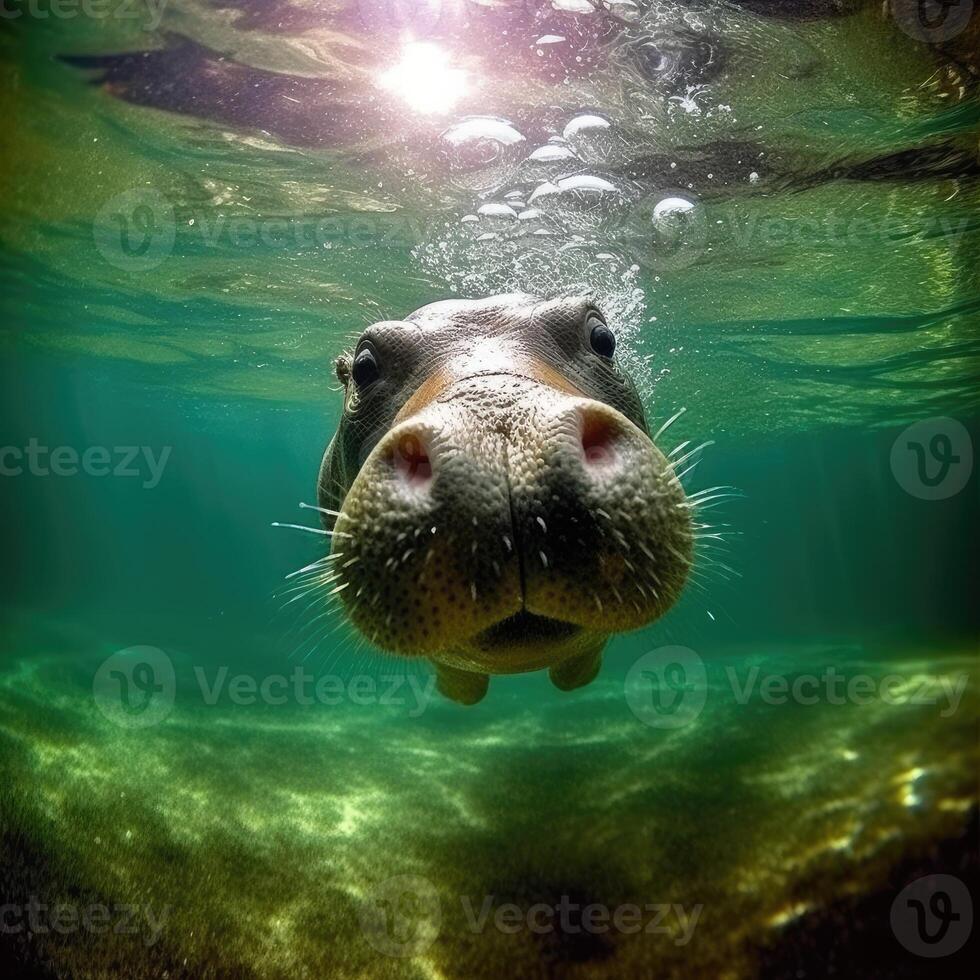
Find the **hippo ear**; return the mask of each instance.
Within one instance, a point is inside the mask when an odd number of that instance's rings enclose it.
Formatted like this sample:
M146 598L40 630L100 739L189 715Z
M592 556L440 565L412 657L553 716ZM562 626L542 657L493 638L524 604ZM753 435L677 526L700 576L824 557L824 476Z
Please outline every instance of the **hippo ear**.
M351 359L349 355L343 354L336 359L335 366L335 371L338 378L346 390L351 378Z

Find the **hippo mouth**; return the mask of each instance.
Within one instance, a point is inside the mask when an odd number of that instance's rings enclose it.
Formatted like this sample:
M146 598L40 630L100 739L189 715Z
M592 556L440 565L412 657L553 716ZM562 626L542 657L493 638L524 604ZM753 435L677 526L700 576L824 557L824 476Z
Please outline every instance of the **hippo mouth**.
M560 642L572 638L582 631L581 627L569 622L521 610L479 633L475 639L475 643L481 650L490 651L501 648L523 647Z

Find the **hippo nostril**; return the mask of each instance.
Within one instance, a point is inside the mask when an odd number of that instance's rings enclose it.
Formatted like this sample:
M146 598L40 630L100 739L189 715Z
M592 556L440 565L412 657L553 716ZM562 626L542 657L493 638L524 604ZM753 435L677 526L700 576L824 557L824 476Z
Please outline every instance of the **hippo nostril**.
M432 480L432 467L428 447L424 439L415 432L407 432L399 437L393 451L393 464L396 472L404 483L415 488L422 488Z
M604 413L585 411L582 419L581 442L585 462L587 466L600 468L610 466L616 463L618 459L616 445L620 432L615 420Z

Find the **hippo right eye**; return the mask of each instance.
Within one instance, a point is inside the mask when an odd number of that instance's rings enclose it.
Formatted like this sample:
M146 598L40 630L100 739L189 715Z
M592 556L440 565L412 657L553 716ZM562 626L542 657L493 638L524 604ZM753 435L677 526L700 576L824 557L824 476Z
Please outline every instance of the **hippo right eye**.
M590 332L590 343L594 351L601 356L611 360L615 352L616 342L615 336L608 326L599 317L593 317L590 321L593 325Z
M373 350L365 347L354 359L351 370L352 377L358 388L366 388L380 377L380 369L377 359Z

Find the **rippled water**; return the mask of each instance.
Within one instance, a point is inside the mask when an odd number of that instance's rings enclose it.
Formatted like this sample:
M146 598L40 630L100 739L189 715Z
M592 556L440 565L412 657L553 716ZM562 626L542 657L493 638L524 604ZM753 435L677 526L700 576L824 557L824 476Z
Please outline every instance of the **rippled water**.
M58 16L47 5L4 0L0 52L3 79L2 374L4 495L10 572L0 676L0 833L5 901L143 906L166 920L154 938L77 930L0 932L0 963L31 976L827 976L920 976L936 962L956 975L963 953L934 962L910 953L889 912L903 886L930 872L975 881L976 443L980 248L976 18L944 33L921 25L903 2L531 2L173 0ZM383 658L334 621L314 622L280 593L283 576L319 556L319 542L269 525L303 520L322 451L342 410L331 365L365 325L440 298L516 291L593 294L610 318L655 428L684 408L663 448L712 441L689 486L737 488L712 514L728 551L703 554L696 582L666 621L612 643L596 684L562 696L537 675L494 679L487 701L467 711L433 696L426 668ZM698 915L688 941L681 916L657 933L507 930L472 922L487 895L491 906L668 904ZM132 725L104 709L106 658L135 645L155 648L173 672L170 709L154 725ZM666 726L636 689L637 665L666 644L684 647L702 709ZM339 684L336 699L236 702L216 677L289 675L297 665ZM130 473L58 475L54 447L106 449L112 473L131 445ZM816 679L817 700L737 694L764 677ZM413 898L386 933L372 916L405 875ZM872 695L836 701L827 672L867 679ZM402 692L380 704L389 676Z

